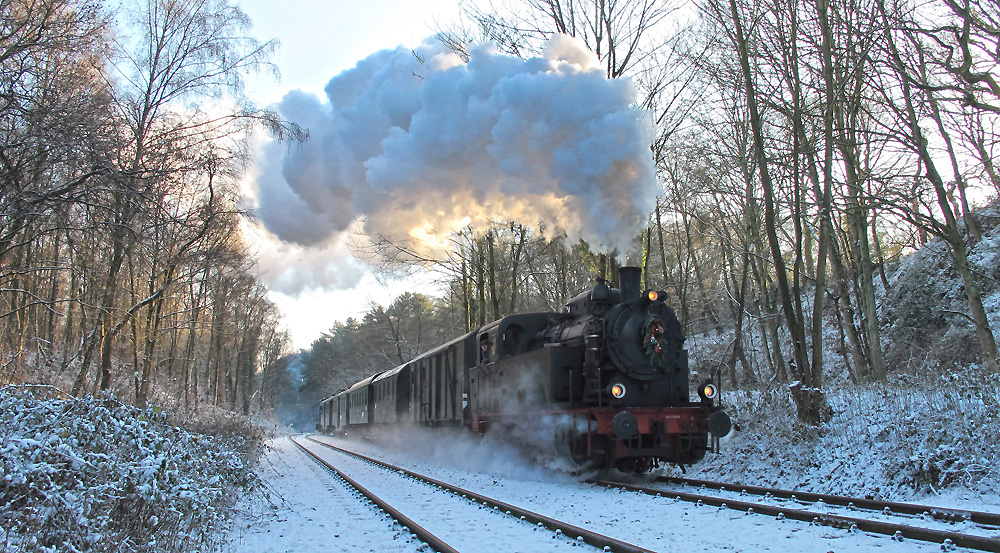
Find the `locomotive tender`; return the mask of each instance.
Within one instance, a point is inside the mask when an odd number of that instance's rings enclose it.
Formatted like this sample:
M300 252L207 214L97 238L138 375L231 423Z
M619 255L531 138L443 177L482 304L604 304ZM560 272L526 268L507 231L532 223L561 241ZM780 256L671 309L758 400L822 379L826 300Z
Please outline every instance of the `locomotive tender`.
M730 433L730 417L714 403L719 391L709 380L698 389L699 401L690 401L688 363L681 326L673 310L664 303L667 294L651 290L640 293L640 268L623 267L620 272L621 289L612 289L603 281L570 301L561 313L532 313L509 315L424 353L406 363L363 380L320 402L320 432L348 432L408 424L433 427L463 427L482 433L497 427L515 433L550 423L558 450L582 465L594 468L615 467L625 472L643 473L665 462L684 466L700 460L707 451L718 450L718 439Z

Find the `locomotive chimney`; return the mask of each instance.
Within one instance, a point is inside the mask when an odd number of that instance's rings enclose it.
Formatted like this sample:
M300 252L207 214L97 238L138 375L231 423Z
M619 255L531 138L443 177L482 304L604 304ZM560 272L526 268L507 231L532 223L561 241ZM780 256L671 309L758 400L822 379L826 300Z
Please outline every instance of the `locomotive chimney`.
M638 267L621 267L619 273L620 288L623 301L627 302L636 300L640 294L641 269Z

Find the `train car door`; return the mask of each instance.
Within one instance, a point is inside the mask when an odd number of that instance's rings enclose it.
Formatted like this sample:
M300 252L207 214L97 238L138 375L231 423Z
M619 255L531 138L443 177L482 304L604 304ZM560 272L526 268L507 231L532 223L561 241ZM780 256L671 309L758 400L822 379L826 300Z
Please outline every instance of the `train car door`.
M334 424L335 428L339 430L343 424L342 412L341 403L341 397L337 397L337 398L333 400L334 404L335 413L334 414Z

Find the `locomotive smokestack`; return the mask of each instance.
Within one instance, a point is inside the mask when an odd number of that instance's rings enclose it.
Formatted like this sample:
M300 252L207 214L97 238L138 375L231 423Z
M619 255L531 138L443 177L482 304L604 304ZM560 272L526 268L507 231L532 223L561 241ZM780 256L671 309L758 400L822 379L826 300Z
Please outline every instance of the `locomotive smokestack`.
M641 268L637 267L621 267L619 272L620 288L622 296L622 300L627 302L637 299L640 294Z

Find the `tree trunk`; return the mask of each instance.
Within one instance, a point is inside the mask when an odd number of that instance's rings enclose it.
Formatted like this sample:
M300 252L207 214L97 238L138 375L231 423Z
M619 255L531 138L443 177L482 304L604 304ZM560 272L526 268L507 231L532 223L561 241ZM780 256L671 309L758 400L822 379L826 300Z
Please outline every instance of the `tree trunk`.
M665 253L665 249L663 232L661 208L659 200L657 201L655 211L655 223L657 231L657 236L659 252L661 257L662 271L662 275L664 286L668 286L671 282L670 275L668 271L667 261Z
M823 134L824 146L823 182L819 205L820 231L817 255L817 263L812 320L812 362L803 386L817 391L810 393L810 401L822 401L823 337L823 309L826 297L827 260L834 237L832 221L833 203L832 199L834 138L834 112L837 96L834 80L832 31L829 24L826 0L816 0L816 9L823 38L820 47L822 62L822 71L825 88L825 98ZM823 421L825 402L818 404L810 404L809 410L810 414L809 421L815 424Z
M858 62L854 68L855 87L846 111L839 101L834 107L839 131L836 142L843 158L847 179L847 191L846 206L849 233L860 285L861 324L869 347L866 364L857 367L868 367L873 378L880 382L885 382L886 376L882 351L874 284L874 272L871 249L868 237L868 210L864 206L868 200L862 201L864 193L861 181L857 150L858 141L854 123L857 111L856 104L861 102L864 65ZM856 337L848 334L853 350L856 343ZM849 123L845 111L851 114ZM846 294L841 296L842 300L847 299ZM851 328L853 332L853 318Z
M642 286L646 289L650 288L649 281L649 264L652 245L652 225L646 228L643 238L642 259L641 267L642 271Z
M526 237L527 229L522 225L517 225L517 240L515 249L512 256L511 279L511 291L509 307L506 314L515 313L518 311L517 302L519 298L520 282L520 273L521 275L520 265L526 245ZM514 223L510 230L514 230Z
M730 5L746 93L749 116L753 136L754 150L764 194L765 210L764 224L774 266L778 285L779 297L792 340L793 350L792 374L800 379L811 377L805 335L802 322L797 316L788 282L785 263L781 253L777 232L777 220L773 185L764 148L764 136L761 119L758 111L755 87L750 67L748 50L736 0L730 0ZM821 393L796 393L792 391L797 403L799 419L808 424L820 424L825 414L824 403ZM813 383L807 380L799 389L811 390Z
M495 251L495 235L491 227L487 232L486 237L488 258L487 279L489 288L491 320L495 321L500 318L500 298L498 293L497 280L497 267Z
M484 265L486 261L483 254L483 239L481 238L476 241L480 243L476 253L476 278L477 310L478 326L484 326L486 322L487 301L486 294L486 278Z
M981 232L977 221L969 206L966 191L966 185L950 135L946 130L937 100L932 94L928 94L927 98L933 114L933 118L944 141L951 162L954 180L959 195L961 216L965 223L967 231L971 238L973 243L978 243L981 239Z
M743 267L735 305L736 311L736 320L735 335L732 353L729 358L729 367L731 371L733 388L738 385L736 374L736 363L737 359L744 363L745 378L750 369L746 365L742 345L743 332L743 327L746 311L745 304L748 281L750 260L749 255L745 253L743 260Z
M466 332L471 331L473 325L472 320L470 288L470 278L468 268L467 255L463 254L461 262L461 278L462 294L463 320Z
M112 357L114 334L116 333L110 329L102 335L101 348L101 368L100 391L104 392L109 390L111 385L112 370Z

